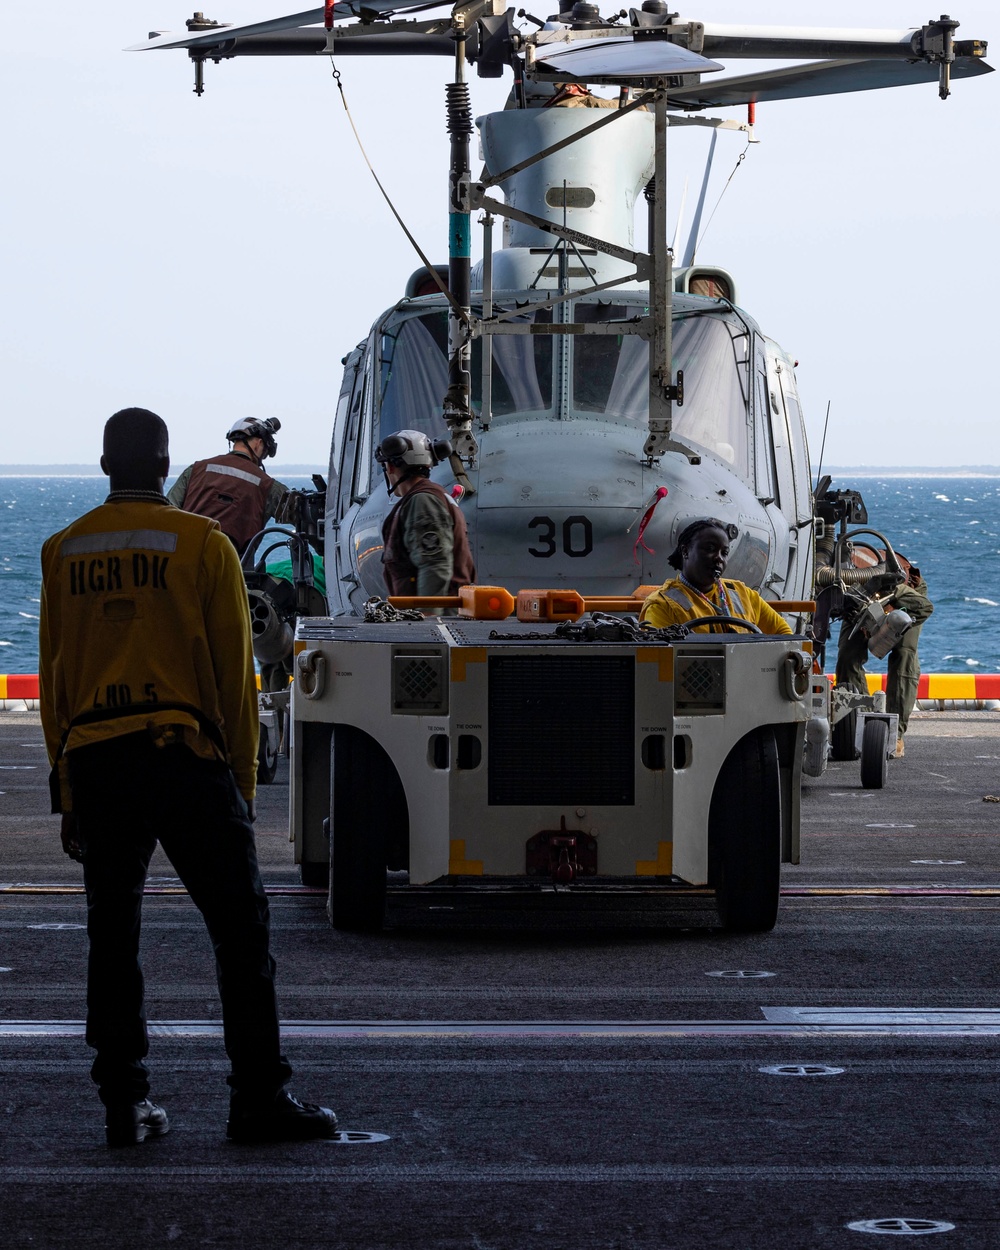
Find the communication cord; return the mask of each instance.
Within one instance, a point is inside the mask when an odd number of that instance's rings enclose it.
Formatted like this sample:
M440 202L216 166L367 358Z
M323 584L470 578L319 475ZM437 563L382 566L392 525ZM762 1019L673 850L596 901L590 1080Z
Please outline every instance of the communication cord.
M350 111L342 83L342 77L331 56L332 75L340 93L342 103L360 152L381 194L400 227L424 265L428 273L448 300L457 317L465 323L469 324L468 314L456 301L434 267L421 248L401 217L375 171L368 157Z
M716 213L727 190L733 178L745 159L750 146L749 140L743 151L738 157L735 165L714 206L704 229L700 234L697 242L699 247L703 242L707 234Z

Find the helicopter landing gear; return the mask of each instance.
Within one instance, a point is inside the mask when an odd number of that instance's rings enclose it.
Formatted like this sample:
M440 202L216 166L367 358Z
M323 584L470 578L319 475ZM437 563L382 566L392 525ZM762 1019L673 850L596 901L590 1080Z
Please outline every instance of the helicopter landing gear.
M763 727L741 739L727 757L715 784L709 818L709 881L715 887L717 909L724 928L735 932L765 932L775 928L779 901L781 844L781 808L779 758L773 729Z

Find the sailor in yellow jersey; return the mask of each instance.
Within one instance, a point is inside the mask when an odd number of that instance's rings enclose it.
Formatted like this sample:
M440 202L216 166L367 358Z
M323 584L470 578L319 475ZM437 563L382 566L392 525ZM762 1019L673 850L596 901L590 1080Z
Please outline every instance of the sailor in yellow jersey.
M148 1049L139 948L142 892L151 856L159 840L205 921L215 949L223 1011L224 1041L232 1067L228 1136L251 1141L333 1136L337 1127L333 1111L294 1100L283 1090L292 1070L281 1052L267 900L259 874L253 832L258 723L247 598L236 550L213 520L177 509L162 494L169 467L167 427L157 415L135 407L117 413L106 423L101 467L112 479L107 501L47 540L43 547L39 677L43 728L53 773L53 810L62 813L62 841L67 854L82 863L87 896L89 949L87 1043L98 1052L91 1071L106 1109L106 1137L110 1146L133 1145L168 1131L167 1113L149 1099Z
M736 527L713 518L692 522L679 536L677 546L667 561L680 575L669 580L645 600L640 615L641 620L657 627L694 622L700 617L724 615L750 621L766 634L791 634L791 627L756 591L741 582L723 578L732 539L736 537ZM719 623L700 628L711 632L724 632L738 627Z

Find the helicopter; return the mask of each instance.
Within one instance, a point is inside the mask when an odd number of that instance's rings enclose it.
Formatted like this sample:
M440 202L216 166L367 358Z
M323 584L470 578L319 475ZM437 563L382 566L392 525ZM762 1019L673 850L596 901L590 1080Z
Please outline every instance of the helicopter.
M439 16L423 17L437 5L384 0L358 6L341 2L245 26L223 26L197 12L183 34L155 33L140 49L186 49L194 64L196 93L204 90L204 64L241 56L435 54L453 58L456 78L448 87L450 255L447 267L424 260L398 298L347 357L334 417L324 533L329 613L360 615L368 598L384 593L381 526L391 505L373 449L400 427L450 439L453 451L433 473L465 514L480 583L572 587L584 594L621 594L662 580L662 556L689 521L709 514L738 529L727 572L774 600L804 601L813 590L815 514L808 447L792 358L742 309L732 274L694 261L705 185L687 246L676 254L666 243L666 150L669 128L697 125L719 132L738 129L752 140L756 103L936 81L943 99L956 79L988 73L985 41L956 39L957 21L946 17L903 31L726 26L683 18L660 0L606 18L587 0L560 0L559 12L546 20L485 0L457 4ZM485 79L513 73L506 109L474 119L466 67ZM763 58L814 62L719 79L719 59ZM483 226L483 261L471 264L471 222L478 212ZM747 105L746 124L705 116L707 109ZM644 198L649 212L645 248L635 242L635 208ZM485 167L477 177L471 169L470 141L478 127ZM617 98L599 102L588 89L616 87ZM502 247L492 249L496 222L502 222ZM564 107L582 100L616 107Z
M290 825L304 884L329 884L330 918L338 928L377 928L384 922L388 872L406 873L403 893L451 912L460 896L611 908L676 903L678 894L713 897L725 928L765 932L776 923L780 862L797 862L807 730L826 694L807 629L818 539L839 523L842 533L822 548L826 560L862 513L861 502L814 488L793 360L742 307L732 273L696 262L695 240L677 252L667 245L667 136L672 127L752 130L757 102L934 82L945 99L954 80L989 73L983 40L958 40L953 18L892 30L726 26L681 18L660 0L605 18L588 0L565 0L548 20L504 8L497 0L463 0L436 18L424 2L330 0L320 9L228 28L197 14L184 34L154 33L141 49L187 49L201 94L206 63L246 55L446 55L455 65L447 91L449 255L446 267L424 256L397 299L346 358L336 405L323 529L329 617L300 619L294 637ZM465 515L479 586L487 606L526 596L528 615L498 631L463 601L459 618L402 619L382 610L382 522L392 504L375 453L382 439L402 428L447 444L433 473ZM736 530L726 571L786 609L792 635L701 633L656 637L629 621L532 627L530 611L559 592L630 599L661 579L661 557L690 521L710 515ZM513 77L507 108L475 118L466 74L470 64L481 78ZM812 62L728 78L719 62L740 57ZM723 122L702 113L745 104L746 123ZM483 260L472 265L472 218L483 224ZM635 205L646 202L646 240L635 241ZM478 127L485 167L474 176L470 148ZM591 87L615 89L602 104Z

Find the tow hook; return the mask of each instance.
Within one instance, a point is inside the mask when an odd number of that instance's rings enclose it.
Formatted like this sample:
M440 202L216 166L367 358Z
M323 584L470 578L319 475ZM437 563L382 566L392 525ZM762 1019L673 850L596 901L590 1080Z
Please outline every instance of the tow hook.
M307 700L319 700L324 693L326 682L326 658L320 650L306 650L297 655L295 664L297 684L300 692Z
M569 884L580 876L592 876L597 874L597 842L594 837L581 831L568 831L563 816L560 830L541 831L526 842L526 871L528 876L547 876L559 884Z
M791 651L785 655L781 671L782 686L785 697L791 701L802 701L812 688L812 659L808 653L801 651Z

